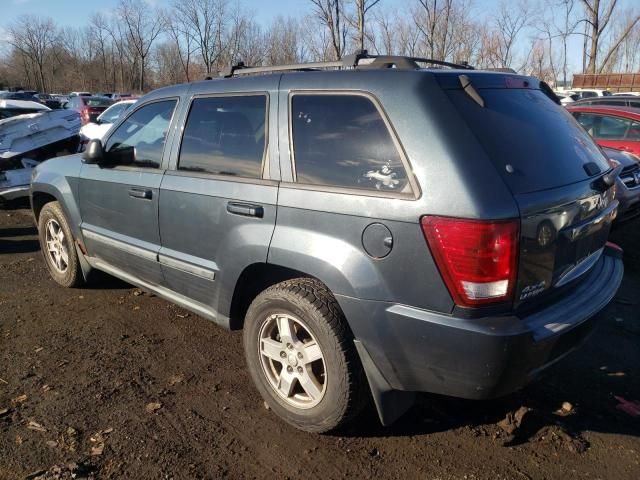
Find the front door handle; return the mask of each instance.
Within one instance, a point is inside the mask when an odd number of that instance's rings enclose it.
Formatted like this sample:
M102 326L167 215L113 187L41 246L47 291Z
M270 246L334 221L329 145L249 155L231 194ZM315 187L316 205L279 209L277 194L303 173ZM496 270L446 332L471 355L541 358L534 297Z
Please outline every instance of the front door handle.
M148 189L141 189L133 188L128 191L129 196L136 198L147 199L152 199L152 190Z
M227 211L232 214L261 218L262 218L264 214L264 210L262 206L253 204L240 203L234 202L229 202L227 205Z

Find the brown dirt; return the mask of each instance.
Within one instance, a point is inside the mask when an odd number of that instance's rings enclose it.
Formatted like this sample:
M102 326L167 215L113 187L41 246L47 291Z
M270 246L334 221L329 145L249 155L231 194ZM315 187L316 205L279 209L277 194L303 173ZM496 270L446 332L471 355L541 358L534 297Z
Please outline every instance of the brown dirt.
M121 478L145 479L212 478L389 478L486 479L591 478L640 479L640 420L616 408L619 399L640 401L640 342L639 309L640 273L629 267L619 296L600 317L601 328L580 351L570 356L549 374L520 393L493 402L470 402L429 395L421 396L418 404L392 428L381 428L371 412L349 431L336 435L311 435L294 430L265 409L245 370L240 333L230 333L193 314L107 276L85 289L63 289L55 285L45 270L28 210L0 211L0 479L45 478ZM628 247L640 249L639 223L614 232Z

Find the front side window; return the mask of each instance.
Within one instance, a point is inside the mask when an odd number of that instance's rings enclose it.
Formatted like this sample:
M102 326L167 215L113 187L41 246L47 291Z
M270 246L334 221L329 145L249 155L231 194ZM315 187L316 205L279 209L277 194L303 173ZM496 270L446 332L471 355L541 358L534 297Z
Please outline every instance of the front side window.
M179 170L258 179L262 177L262 166L266 143L266 124L267 100L265 95L252 95L211 97L194 99L185 125L178 163Z
M371 99L362 95L346 95L342 94L328 95L294 94L291 99L292 140L297 183L320 185L410 194L412 190L399 151L383 118Z
M159 168L161 162L166 137L177 100L168 100L152 103L144 106L133 113L118 127L108 140L105 149L111 163L118 165L124 165L140 167Z

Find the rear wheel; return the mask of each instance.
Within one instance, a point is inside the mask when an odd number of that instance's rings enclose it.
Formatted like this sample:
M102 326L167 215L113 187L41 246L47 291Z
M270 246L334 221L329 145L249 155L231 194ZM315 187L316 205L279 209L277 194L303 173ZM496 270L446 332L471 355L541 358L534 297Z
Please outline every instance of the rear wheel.
M66 287L76 287L82 285L84 282L71 231L65 216L58 202L51 202L44 205L40 213L38 221L39 241L47 266L52 277L59 285Z
M349 329L335 299L323 284L315 280L302 278L283 282L269 288L256 297L247 313L244 329L244 347L249 370L256 385L262 396L273 411L289 423L302 430L313 432L326 432L344 425L358 413L366 401L366 384Z

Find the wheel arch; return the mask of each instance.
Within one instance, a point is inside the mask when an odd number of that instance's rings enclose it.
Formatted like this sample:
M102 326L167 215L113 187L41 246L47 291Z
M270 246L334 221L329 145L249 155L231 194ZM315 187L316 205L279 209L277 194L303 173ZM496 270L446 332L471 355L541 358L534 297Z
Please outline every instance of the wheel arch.
M37 224L43 207L47 204L55 201L59 201L57 197L48 192L40 191L34 191L31 196L31 205L35 220Z
M243 328L245 315L251 303L261 292L274 285L284 281L296 278L311 278L323 282L314 276L295 269L275 264L265 263L255 263L245 267L239 276L236 282L231 299L229 310L229 328L232 330L238 330Z

